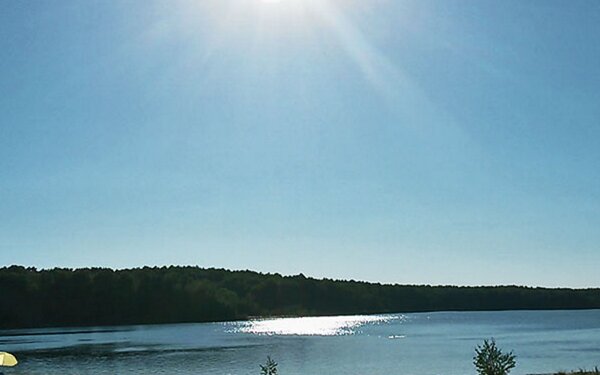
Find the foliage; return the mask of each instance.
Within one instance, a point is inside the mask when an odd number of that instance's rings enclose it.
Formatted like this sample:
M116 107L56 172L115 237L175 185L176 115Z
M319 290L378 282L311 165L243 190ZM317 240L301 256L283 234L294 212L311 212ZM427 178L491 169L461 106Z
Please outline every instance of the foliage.
M261 375L276 375L278 374L278 370L277 368L278 364L269 356L268 355L266 363L264 365L260 365L261 371Z
M480 375L507 375L516 365L515 355L511 352L507 353L503 353L496 345L494 339L488 340L484 340L483 344L478 346L475 350L476 354L473 359L475 367Z
M550 289L507 286L495 287L471 287L394 285L325 279L318 280L301 275L287 276L276 274L264 274L248 271L232 271L194 267L153 267L119 270L100 268L41 270L16 266L0 268L0 329L63 326L90 326L221 321L246 319L252 316L267 316L330 315L460 310L541 309L561 309L600 308L600 289Z
M576 371L567 372L563 371L556 373L556 375L600 375L600 370L597 366L593 368L595 369L589 370L582 368Z

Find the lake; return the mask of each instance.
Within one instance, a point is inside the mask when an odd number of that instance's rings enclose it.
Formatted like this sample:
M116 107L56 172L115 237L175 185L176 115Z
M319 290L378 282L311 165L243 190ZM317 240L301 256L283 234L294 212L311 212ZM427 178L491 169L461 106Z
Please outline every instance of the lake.
M49 375L54 374L197 374L243 375L259 374L259 366L269 354L278 362L280 375L321 374L327 375L370 374L377 375L400 374L473 374L472 358L475 346L486 338L494 337L502 350L513 350L517 356L517 366L513 374L538 374L600 366L600 310L572 311L445 312L333 317L268 319L243 322L88 328L14 330L0 331L0 351L11 351L21 360L18 367L4 370L5 374Z

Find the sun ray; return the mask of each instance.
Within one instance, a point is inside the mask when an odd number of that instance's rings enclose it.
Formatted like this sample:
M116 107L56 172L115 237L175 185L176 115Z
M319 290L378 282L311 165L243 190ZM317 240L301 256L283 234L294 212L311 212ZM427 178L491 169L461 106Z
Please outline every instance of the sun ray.
M462 130L457 124L449 113L444 112L434 104L420 85L403 70L398 61L393 62L370 42L368 38L345 14L342 8L333 0L305 0L307 4L318 19L320 23L329 29L350 58L360 70L364 78L379 96L391 113L395 113L405 120L402 124L430 134L442 132L461 139L465 136ZM431 124L426 129L419 125L423 123Z

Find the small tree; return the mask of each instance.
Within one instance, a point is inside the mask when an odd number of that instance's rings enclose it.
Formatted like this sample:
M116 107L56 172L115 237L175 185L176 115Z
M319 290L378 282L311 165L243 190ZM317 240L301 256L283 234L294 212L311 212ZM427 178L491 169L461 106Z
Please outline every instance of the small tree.
M490 340L484 340L483 344L476 347L475 352L476 354L473 359L473 363L480 375L507 375L516 365L516 357L512 351L508 353L504 353L497 347L493 338Z
M277 375L278 373L277 366L279 365L269 356L268 355L266 363L264 365L260 365L261 371L261 375Z

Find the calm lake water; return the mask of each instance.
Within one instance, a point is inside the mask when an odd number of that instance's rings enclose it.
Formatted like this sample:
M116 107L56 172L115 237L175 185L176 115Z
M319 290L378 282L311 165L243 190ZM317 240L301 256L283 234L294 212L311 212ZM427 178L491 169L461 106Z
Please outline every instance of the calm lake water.
M485 338L494 337L501 348L514 351L518 358L514 374L546 373L561 370L600 366L600 310L575 311L450 312L310 318L276 319L208 324L191 324L95 328L0 331L0 350L14 352L21 361L18 367L4 370L5 374L199 374L240 375L259 374L259 366L269 354L278 362L281 375L319 374L328 375L449 374L473 374L472 358L475 346Z

